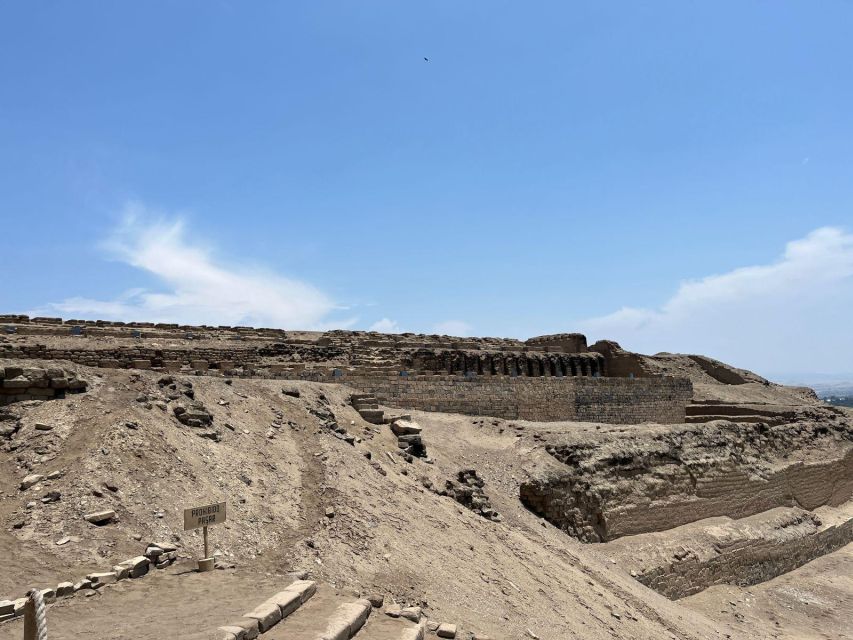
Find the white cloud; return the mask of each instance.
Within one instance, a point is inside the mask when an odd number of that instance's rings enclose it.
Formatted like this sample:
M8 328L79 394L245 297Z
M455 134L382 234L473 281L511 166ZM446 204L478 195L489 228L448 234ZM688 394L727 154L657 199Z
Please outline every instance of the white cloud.
M650 353L663 350L707 354L732 363L766 372L817 372L848 371L853 360L853 336L849 319L853 317L853 235L835 227L824 227L788 243L781 258L770 264L739 268L729 272L682 283L674 295L658 309L626 307L608 315L583 321L579 327L593 338L613 338L629 349Z
M382 318L382 319L374 323L369 327L369 331L374 331L384 333L402 333L401 327L399 326L397 322L388 318Z
M456 320L448 320L434 325L431 329L431 333L440 335L459 336L463 337L471 334L473 327L464 321Z
M227 267L216 260L211 250L201 246L195 237L191 238L184 219L159 216L136 202L125 207L123 222L104 245L114 258L156 277L163 285L161 292L134 288L111 300L98 300L81 297L72 297L48 306L66 316L119 320L138 320L189 324L244 325L302 329L350 326L355 320L332 321L328 317L338 308L328 296L310 284L255 268L237 266Z

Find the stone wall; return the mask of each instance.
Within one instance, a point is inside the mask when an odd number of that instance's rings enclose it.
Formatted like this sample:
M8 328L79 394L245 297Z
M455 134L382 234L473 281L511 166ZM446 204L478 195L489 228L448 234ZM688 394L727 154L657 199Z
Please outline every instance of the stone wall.
M85 390L87 385L84 381L77 379L74 375L59 368L50 368L7 366L0 368L0 406L19 401L37 399L42 400L63 397L68 392L81 392Z
M692 397L692 385L686 380L673 378L618 379L610 378L557 377L449 376L369 377L347 376L344 381L358 390L375 395L382 404L398 408L457 413L536 421L592 421L627 424L647 422L680 423L685 421L685 409Z

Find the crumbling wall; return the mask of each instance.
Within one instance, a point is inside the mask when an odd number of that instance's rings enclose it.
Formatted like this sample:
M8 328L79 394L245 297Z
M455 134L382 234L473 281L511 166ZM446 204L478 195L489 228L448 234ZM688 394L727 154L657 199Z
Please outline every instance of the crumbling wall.
M622 349L618 343L608 340L600 340L589 347L590 351L599 353L603 355L607 364L608 375L616 377L648 377L654 375L647 367L642 356Z
M76 393L84 391L87 385L84 381L77 379L74 375L59 368L21 367L17 366L0 367L0 406L26 400L43 400L62 397L68 392Z
M561 334L544 335L531 338L525 341L525 344L536 349L553 349L561 352L572 353L586 352L588 349L586 336L579 333L559 333Z

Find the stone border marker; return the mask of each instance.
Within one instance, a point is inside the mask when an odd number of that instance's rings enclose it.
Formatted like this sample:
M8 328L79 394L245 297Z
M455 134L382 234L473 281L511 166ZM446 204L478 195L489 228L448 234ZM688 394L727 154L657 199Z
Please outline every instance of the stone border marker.
M316 582L308 580L296 580L280 592L244 615L241 619L219 628L220 637L224 640L254 640L260 633L264 633L295 611L304 603L313 596L316 591Z

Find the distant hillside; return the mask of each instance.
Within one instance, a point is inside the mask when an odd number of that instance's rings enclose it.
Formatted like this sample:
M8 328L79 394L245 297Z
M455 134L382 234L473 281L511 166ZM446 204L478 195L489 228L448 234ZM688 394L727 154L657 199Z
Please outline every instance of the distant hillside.
M788 385L808 386L813 389L821 399L836 404L832 399L853 397L853 373L848 374L792 374L772 376L773 381Z

